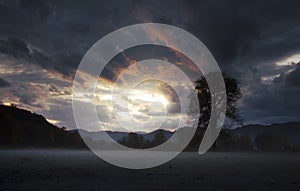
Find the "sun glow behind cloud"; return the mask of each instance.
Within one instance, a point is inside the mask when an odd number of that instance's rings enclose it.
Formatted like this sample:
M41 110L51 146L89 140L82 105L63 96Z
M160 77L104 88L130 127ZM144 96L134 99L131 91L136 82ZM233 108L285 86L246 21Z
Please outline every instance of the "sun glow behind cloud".
M148 127L150 129L141 128L137 129L134 125L135 122L140 122L145 123L152 119L158 119L165 118L168 124L175 118L178 118L178 115L174 114L167 115L168 110L178 106L178 102L174 101L174 97L176 93L169 89L163 83L156 80L150 81L152 80L146 81L138 85L132 91L127 91L128 87L126 83L122 83L121 86L116 87L111 83L100 77L98 80L94 102L99 109L97 110L99 119L102 124L102 127L109 128L105 130L119 129L118 124L114 124L112 120L113 119L117 118L128 124L132 123L132 127L127 128L128 131L144 131L146 132L161 128L159 125L155 128ZM82 99L82 101L91 102L91 99ZM172 124L168 126L172 131Z
M296 53L298 54L294 54L290 56L284 58L276 62L276 64L277 66L281 66L292 65L298 62L299 62L300 58L300 53Z
M154 102L158 102L164 105L165 106L166 106L170 103L169 102L164 95L155 93L151 94L147 93L136 92L136 90L135 89L133 93L129 95L129 99L133 101L138 100L136 101L141 101L153 103Z
M99 129L88 129L92 131L103 130L119 131L124 130L112 122L115 118L114 112L121 115L121 117L129 119L127 115L124 115L124 111L128 111L133 120L146 122L154 118L160 119L165 117L165 123L162 127L158 125L148 129L140 127L129 129L129 131L140 131L149 132L161 128L174 131L177 127L178 119L180 115L177 111L180 103L174 90L165 84L157 81L151 81L140 84L127 94L124 94L128 88L128 83L120 83L120 86L115 87L113 82L105 78L101 77L96 78L87 74L82 71L78 71L82 76L81 84L83 88L94 88L91 82L98 79L94 95L83 94L79 96L81 101L91 106L95 104L99 117ZM14 64L3 62L2 68L7 68L8 73L1 74L13 85L1 90L3 104L9 105L12 103L18 107L26 109L43 115L52 123L59 126L65 126L69 129L76 129L72 114L72 96L77 96L72 94L72 90L73 80L62 75L54 71L48 71L36 66L15 64L17 66L23 68L17 74L12 73ZM155 72L160 75L164 75L176 78L177 74L169 69L159 67ZM179 86L186 93L191 89L186 89L185 84L181 83L174 83L170 85ZM129 76L137 76L134 72L128 71ZM126 82L127 78L122 78L122 82ZM183 97L189 96L183 93Z
M90 90L96 88L94 94L82 92L82 95L73 95L72 91L73 81L72 77L64 75L65 70L59 71L54 67L49 67L50 62L29 64L36 60L17 59L6 56L1 57L2 64L0 67L0 73L5 79L13 85L2 90L3 97L1 101L7 103L13 103L19 107L44 115L50 122L60 126L65 126L70 129L76 128L72 114L72 99L78 99L89 107L95 105L100 121L96 123L99 124L99 129L86 129L89 130L110 130L114 131L121 130L113 121L117 115L124 119L146 122L154 118L160 119L165 117L165 126L153 125L152 129L138 127L129 130L132 131L143 131L147 132L161 128L172 130L177 128L176 124L180 117L180 104L178 97L174 91L167 85L160 82L153 82L140 84L128 93L126 90L130 89L130 83L138 81L140 76L137 72L149 74L150 73L162 76L166 76L173 82L168 85L178 87L180 95L186 99L191 89L187 87L184 83L175 80L181 77L174 68L163 65L158 65L149 69L149 67L144 65L136 65L137 62L123 52L121 52L130 66L135 65L128 70L127 65L123 63L118 64L114 67L110 68L110 72L116 76L95 77L88 74L83 71L75 71L80 74L81 80L76 85L80 85L84 89ZM178 57L174 63L178 68L187 66L186 72L193 75L192 63L187 60L183 57L173 50L169 50L171 57ZM172 42L167 42L164 34L152 30L149 36L154 40L162 40L167 45ZM120 83L117 88L113 82L125 69L127 74L120 77ZM95 88L93 82L99 80ZM68 67L70 75L73 71ZM130 111L125 115L125 111ZM163 60L168 61L167 57ZM133 116L129 118L128 114Z

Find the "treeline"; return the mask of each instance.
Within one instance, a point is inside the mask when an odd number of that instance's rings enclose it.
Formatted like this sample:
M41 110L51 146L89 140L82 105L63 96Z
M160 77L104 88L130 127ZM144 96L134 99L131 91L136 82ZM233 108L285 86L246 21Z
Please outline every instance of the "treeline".
M131 132L120 140L118 140L119 143L123 145L131 148L135 148L142 149L151 148L159 145L165 142L167 139L163 131L157 131L154 136L153 140L149 140L144 138L143 135L140 135L136 133Z
M210 150L211 151L268 151L281 152L298 151L300 147L293 146L290 142L288 136L283 134L267 133L262 133L251 139L249 136L243 135L230 135L227 130L222 130L217 139L214 143ZM118 141L121 144L128 147L142 149L154 147L164 143L167 139L162 131L158 131L152 140L145 139L143 136L136 133L130 133ZM203 133L200 133L194 137L190 143L186 148L185 151L197 151L203 137Z
M77 131L67 131L66 128L59 128L56 126L49 123L43 116L24 110L13 107L4 106L0 105L0 148L72 148L76 149L87 148L87 147ZM300 151L299 144L294 145L287 134L274 131L252 134L251 137L245 134L233 133L233 130L229 130L223 129L220 133L216 141L210 149L210 151L268 151L273 152ZM157 130L152 136L133 133L129 133L118 141L121 144L128 147L142 149L151 148L159 145L163 143L171 136L170 132L162 130ZM199 128L190 142L185 149L185 151L197 151L199 147L206 129ZM99 140L93 140L91 136L91 141L97 145L101 145L105 148L110 149L109 143ZM191 128L182 128L177 131L186 131ZM185 138L184 137L179 137L178 141Z
M295 151L299 150L299 146L294 146L290 141L288 136L284 134L278 134L270 132L271 133L260 133L253 137L252 138L246 135L234 135L230 134L230 130L222 130L213 145L210 149L210 151L265 151L284 152ZM198 149L203 136L204 130L202 132L195 136L191 142L186 149L188 151L195 151Z

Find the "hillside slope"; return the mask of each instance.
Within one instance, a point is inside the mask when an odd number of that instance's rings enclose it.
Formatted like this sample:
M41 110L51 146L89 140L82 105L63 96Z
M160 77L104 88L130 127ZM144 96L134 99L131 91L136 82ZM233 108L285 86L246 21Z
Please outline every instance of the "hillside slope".
M56 126L49 123L43 116L35 114L25 110L13 107L8 106L0 105L0 147L32 147L36 148L43 147L54 147L81 148L85 146L81 139L77 133L70 133Z

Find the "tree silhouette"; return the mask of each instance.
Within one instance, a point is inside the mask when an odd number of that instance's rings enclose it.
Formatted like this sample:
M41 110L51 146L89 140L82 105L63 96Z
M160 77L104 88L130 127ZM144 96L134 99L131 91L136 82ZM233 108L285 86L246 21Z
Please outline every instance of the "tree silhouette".
M118 142L119 143L123 145L131 148L142 149L151 148L159 145L165 142L167 139L163 131L158 130L155 134L153 140L149 140L144 138L143 136L133 132L128 133L128 135L121 138Z
M211 102L210 90L205 77L201 77L195 81L195 87L194 91L197 95L197 97L189 96L190 102L188 114L193 117L193 116L197 116L200 112L198 127L206 128L208 124L210 117L211 112L212 104L217 104ZM226 117L229 124L225 124L229 127L235 124L242 125L242 118L238 115L237 108L237 103L242 96L241 89L240 91L239 83L236 79L226 76L224 76L225 87L226 91ZM199 108L195 107L197 100L199 103ZM210 78L213 79L213 74L211 74Z
M291 146L287 135L283 134L279 134L277 135L273 133L261 133L263 134L258 134L255 139L255 145L257 150L264 151L287 151L291 150Z
M133 148L137 148L138 146L138 138L139 138L137 133L130 132L128 135L127 142L128 146Z
M222 100L219 100L219 98L225 97L224 92L218 90L219 84L220 76L214 73L210 73L204 77L204 76L199 79L195 80L195 87L189 96L190 102L188 113L190 117L199 119L198 124L196 124L197 129L195 135L191 141L188 147L196 149L198 147L208 125L211 115L212 108L218 109L222 103ZM236 79L226 76L224 76L225 87L226 93L226 111L225 115L226 123L223 125L228 128L235 124L242 125L242 118L238 115L237 104L242 95L240 90L239 83ZM212 103L212 97L211 92L212 92L209 88L206 78L211 80L215 86L214 92L214 97L215 103ZM224 137L228 137L224 131ZM194 96L195 92L197 96ZM216 145L213 146L216 148Z
M248 136L243 135L243 136L238 137L236 141L236 146L238 150L252 150L253 148L253 144L251 140Z
M156 146L161 144L165 142L166 140L166 138L163 132L161 131L157 131L154 137L153 142L153 146Z

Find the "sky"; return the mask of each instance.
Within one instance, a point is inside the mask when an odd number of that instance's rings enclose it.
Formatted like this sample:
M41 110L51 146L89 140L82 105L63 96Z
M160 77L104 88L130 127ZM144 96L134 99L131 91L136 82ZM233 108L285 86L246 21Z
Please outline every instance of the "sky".
M59 126L65 126L69 129L76 129L72 109L72 86L77 67L85 54L93 44L106 35L120 28L135 24L149 22L168 24L184 29L201 40L212 53L223 72L239 81L243 96L238 105L239 112L244 120L244 124L268 124L292 121L300 121L300 62L300 2L296 0L251 1L247 2L234 0L228 1L203 0L199 1L190 0L178 1L74 1L0 0L0 100L2 104L13 103L20 107L43 115L51 122ZM98 96L97 109L100 121L100 126L107 130L123 130L111 122L114 117L111 105L111 96L106 90L112 88L121 73L123 82L126 76L134 76L134 72L125 69L138 61L155 57L172 63L180 68L193 79L201 75L189 62L184 56L173 50L148 45L125 50L112 59L98 79ZM130 111L138 121L149 119L149 103L159 104L152 107L152 114L159 117L166 108L168 114L165 129L174 130L174 124L178 123L179 99L173 89L166 84L148 81L137 86L133 93L134 104L130 107ZM161 68L156 72L160 75L175 75L171 69ZM187 96L190 91L185 84L176 85L183 90L181 96ZM154 130L154 126L128 130L147 131ZM117 91L121 94L126 88L126 84L121 85ZM123 99L113 103L116 108L122 109L120 105ZM88 75L83 75L85 80L89 81L92 77ZM154 31L150 35L161 35ZM124 70L130 73L122 73Z

